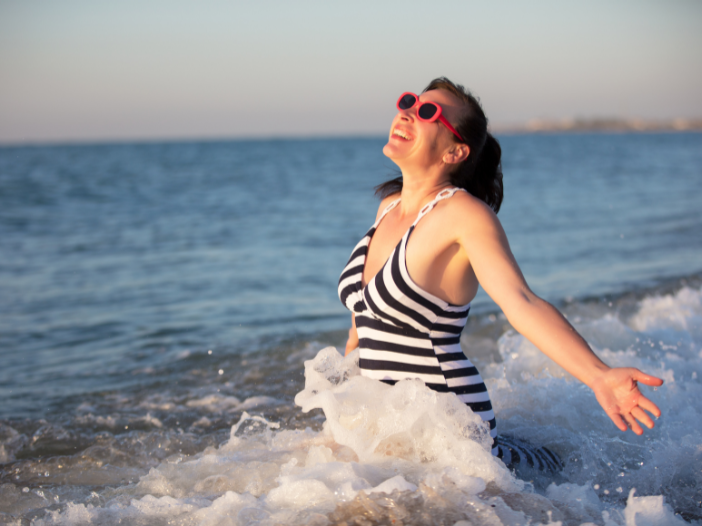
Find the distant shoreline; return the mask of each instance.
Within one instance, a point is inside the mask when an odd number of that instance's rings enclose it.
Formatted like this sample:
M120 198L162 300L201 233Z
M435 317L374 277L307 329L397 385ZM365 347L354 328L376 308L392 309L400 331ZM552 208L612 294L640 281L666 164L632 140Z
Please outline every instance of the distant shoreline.
M523 124L505 125L494 125L491 130L498 133L525 133L574 132L667 132L702 131L702 118L696 119L680 119L653 121L638 119L599 118L591 119L573 119L551 120L533 119Z
M490 131L498 135L507 134L575 133L608 132L612 133L663 132L702 132L702 118L694 119L679 119L652 121L639 119L595 118L593 119L572 119L550 120L533 119L523 123L506 124L502 123L490 124ZM0 139L0 149L30 147L48 147L129 144L162 144L199 142L208 143L238 141L303 140L368 139L372 138L385 139L388 135L381 133L354 133L350 134L330 133L320 133L307 135L265 134L248 136L226 135L179 136L109 137L83 138L78 137L56 138L30 138L22 140Z

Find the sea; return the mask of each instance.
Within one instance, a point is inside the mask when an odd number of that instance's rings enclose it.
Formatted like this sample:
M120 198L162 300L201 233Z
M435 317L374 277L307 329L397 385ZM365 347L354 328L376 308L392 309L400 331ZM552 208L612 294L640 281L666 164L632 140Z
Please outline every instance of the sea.
M499 214L512 250L532 290L558 307L608 365L636 367L666 380L661 388L641 388L663 413L642 436L618 430L599 407L592 392L543 355L512 328L500 309L482 290L475 299L460 344L482 373L492 399L500 432L550 449L563 460L561 472L510 470L489 455L485 431L476 415L449 394L436 394L415 379L389 386L358 376L357 353L342 357L351 317L337 299L337 279L354 246L373 222L379 204L373 188L398 173L382 153L383 137L0 146L0 524L7 525L457 525L619 525L702 524L702 133L556 133L497 135L503 149L504 201Z

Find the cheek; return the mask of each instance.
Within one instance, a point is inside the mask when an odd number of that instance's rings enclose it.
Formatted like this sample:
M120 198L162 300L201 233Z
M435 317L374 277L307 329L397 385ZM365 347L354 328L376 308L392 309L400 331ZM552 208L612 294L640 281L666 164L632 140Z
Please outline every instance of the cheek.
M437 134L435 129L427 130L423 137L423 142L425 143L427 150L433 154L437 154L444 149L444 145L441 137Z

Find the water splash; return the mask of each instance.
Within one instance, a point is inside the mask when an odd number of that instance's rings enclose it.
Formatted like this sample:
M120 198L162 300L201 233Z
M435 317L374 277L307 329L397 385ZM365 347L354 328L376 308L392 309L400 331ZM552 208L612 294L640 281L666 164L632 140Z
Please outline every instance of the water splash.
M509 331L485 348L479 359L498 416L498 429L552 449L566 462L561 476L535 475L522 481L489 454L489 438L481 420L450 394L435 393L415 380L390 386L359 377L355 354L344 358L334 349L312 345L286 354L280 362L288 373L301 369L304 359L305 384L298 389L293 408L269 381L271 395L237 396L235 381L229 391L222 385L211 391L199 386L186 394L164 390L128 401L118 397L126 412L118 413L116 404L103 414L89 404L76 407L75 419L82 427L62 427L49 423L4 422L0 428L0 446L5 457L0 468L0 517L7 522L28 521L35 525L80 524L320 524L429 524L577 524L590 523L606 525L682 524L680 516L699 524L702 459L702 419L700 413L702 359L698 303L702 290L682 288L674 293L647 295L625 315L618 311L584 315L587 306L578 305L580 318L572 321L604 359L612 365L632 365L667 379L663 387L648 393L664 411L655 428L640 437L619 433L599 408L592 393L543 356L521 336ZM288 415L297 414L305 425L296 428ZM228 415L235 420L222 429L220 419ZM189 422L185 430L172 426L169 415L180 425ZM468 342L482 337L468 334Z

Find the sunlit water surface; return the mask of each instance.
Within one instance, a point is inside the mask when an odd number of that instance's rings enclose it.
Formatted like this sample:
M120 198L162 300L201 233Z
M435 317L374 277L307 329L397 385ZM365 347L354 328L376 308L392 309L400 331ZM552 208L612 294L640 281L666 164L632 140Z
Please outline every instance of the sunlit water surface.
M666 379L663 388L645 390L664 414L643 437L618 432L598 406L593 395L517 335L483 292L476 300L461 344L486 378L501 431L553 449L566 463L562 474L511 473L487 454L484 430L465 407L410 380L390 388L358 376L353 355L344 360L334 348L342 349L349 317L335 296L336 280L353 246L372 222L377 205L371 188L393 173L380 151L383 140L358 139L3 148L0 156L0 524L496 524L671 524L702 521L702 273L702 134L605 135L503 136L506 198L500 216L531 288L560 307L601 357L610 365L631 365Z

